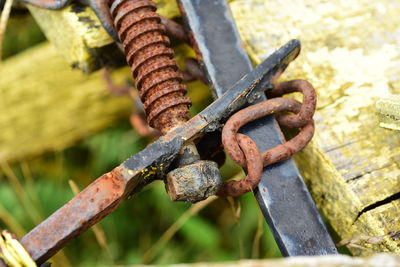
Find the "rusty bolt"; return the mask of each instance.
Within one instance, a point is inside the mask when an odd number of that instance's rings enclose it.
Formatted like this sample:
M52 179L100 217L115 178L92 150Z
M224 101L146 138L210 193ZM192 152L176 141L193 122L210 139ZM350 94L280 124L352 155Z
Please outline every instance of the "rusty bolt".
M190 117L189 108L191 104L190 98L184 96L187 90L185 85L181 84L183 78L176 62L173 58L174 54L169 47L169 38L165 35L166 29L161 23L161 17L156 13L156 4L150 0L110 0L110 11L114 21L114 25L117 31L126 55L127 62L130 66L146 114L149 125L157 129L164 134L186 122ZM185 199L197 201L192 191L197 191L202 194L209 195L201 191L205 188L215 193L218 188L211 190L209 186L203 187L204 182L209 180L208 174L212 173L220 179L217 165L199 161L197 149L193 143L189 142L188 147L183 147L176 172L180 178L185 173L187 179L192 181L187 191L191 194L186 197L171 198L177 200ZM198 190L193 186L199 185ZM188 150L190 155L185 155ZM176 184L182 184L178 180ZM195 183L195 179L200 180Z
M222 184L217 163L203 160L198 162L175 169L168 174L166 180L166 188L171 199L171 200L176 201L197 202L205 199L208 197L216 194Z

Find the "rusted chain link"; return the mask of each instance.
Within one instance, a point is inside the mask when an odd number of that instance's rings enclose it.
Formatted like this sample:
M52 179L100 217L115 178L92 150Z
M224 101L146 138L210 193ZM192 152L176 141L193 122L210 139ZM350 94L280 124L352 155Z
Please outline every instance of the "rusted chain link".
M207 82L204 74L202 70L201 69L200 65L196 59L188 57L184 61L185 70L182 71L183 77L183 81L185 82L189 82L197 80L199 80L206 84L207 84Z
M316 94L314 89L310 83L304 80L294 80L278 84L268 92L268 97L277 97L268 100L248 107L234 114L227 122L222 132L222 142L225 150L230 157L238 164L243 167L247 167L248 175L242 181L232 181L224 183L217 195L239 196L254 189L258 184L261 179L262 173L262 168L254 167L254 162L261 160L263 167L286 160L305 147L314 135L314 122L312 118L316 107ZM258 156L253 145L254 143L248 136L245 143L243 136L237 133L240 127L250 122L273 113L276 114L276 119L280 125L289 128L302 128L298 135L286 142L271 149L261 152ZM301 92L303 95L303 104L293 99L289 98L278 97L291 92ZM294 115L278 114L281 112L291 112L296 114Z

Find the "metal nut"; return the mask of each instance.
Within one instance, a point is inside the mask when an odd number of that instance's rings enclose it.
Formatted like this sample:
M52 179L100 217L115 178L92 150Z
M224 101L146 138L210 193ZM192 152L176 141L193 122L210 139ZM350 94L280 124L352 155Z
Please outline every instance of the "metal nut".
M210 196L215 195L221 186L222 182L217 163L203 160L195 163L172 170L167 176L166 181L166 189L172 201L198 202L205 199Z

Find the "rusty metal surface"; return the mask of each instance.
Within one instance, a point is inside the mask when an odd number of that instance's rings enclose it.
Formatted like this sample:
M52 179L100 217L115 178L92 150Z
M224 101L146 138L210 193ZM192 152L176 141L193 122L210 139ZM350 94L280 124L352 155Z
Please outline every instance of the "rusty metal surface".
M187 82L195 80L199 80L206 84L208 82L207 81L203 72L201 69L200 65L196 59L192 58L186 58L184 61L185 69L183 72L183 80Z
M185 85L181 84L183 77L174 58L174 53L169 47L169 39L165 34L165 28L161 23L161 17L156 13L156 4L148 0L137 1L133 0L116 0L110 2L110 10L129 65L135 80L136 87L139 91L144 110L147 116L148 124L165 134L175 127L179 126L190 118L189 108L192 100L184 96L187 90ZM218 190L221 183L217 165L199 161L200 157L194 144L189 142L178 158L180 163L171 175L167 176L167 192L172 200L197 202L201 200ZM182 38L187 35L179 24L166 20L170 30ZM182 180L193 181L177 188L168 185L179 185ZM216 181L210 182L210 174L214 175ZM190 149L190 154L184 153Z
M255 196L266 219L273 233L283 256L306 255L335 254L337 250L319 214L303 180L293 160L288 160L283 162L263 168L263 176L259 185L254 191ZM223 97L226 90L247 73L252 70L252 66L240 37L230 10L227 1L201 1L179 0L179 6L183 15L186 28L190 30L189 35L194 46L197 57L206 75L209 85L214 89L214 97ZM240 131L252 138L261 150L270 149L283 142L283 136L280 131L273 116L267 116L245 125ZM271 84L285 68L281 68L264 84L264 88L271 88ZM255 103L266 100L265 96L255 94L250 102Z
M241 134L236 134L235 136L237 140L239 146L246 156L246 167L248 171L247 176L243 179L239 181L231 181L223 183L223 184L220 190L217 194L221 196L232 196L236 197L251 191L256 188L262 177L262 172L263 166L262 161L261 154L257 146L252 139L245 135Z
M183 76L176 62L173 58L174 52L169 48L170 40L165 34L165 28L161 23L161 17L156 13L156 4L149 0L114 0L110 3L110 11L114 20L114 24L126 55L126 58L135 79L135 83L140 95L149 126L157 129L165 134L175 127L179 126L190 118L189 108L191 104L190 98L184 96L187 90L185 85L181 84ZM197 202L210 195L202 191L213 193L219 189L221 181L209 183L211 172L216 180L221 180L217 165L209 162L201 162L196 148L193 143L188 143L178 158L179 162L172 174L167 177L167 192L173 200ZM179 24L166 20L169 29L183 39L186 35L183 28ZM177 189L168 185L179 184L182 179L186 179L192 181L189 186ZM190 150L190 155L184 152ZM197 190L193 186L198 186Z
M165 177L170 165L177 156L184 145L206 132L212 132L221 127L228 117L248 102L247 97L254 92L262 92L265 82L270 80L274 75L293 60L299 49L299 42L291 42L283 47L267 59L245 77L239 81L221 97L196 116L181 126L176 128L127 160L111 172L100 177L75 197L22 238L21 242L35 261L40 264L47 260L59 250L97 222L117 208L123 200L133 193L138 192L141 188L155 179Z
M276 117L280 125L290 128L296 128L303 127L299 134L289 141L262 152L263 163L264 167L274 163L286 160L305 147L311 139L314 133L314 124L312 118L314 114L316 106L316 93L312 86L309 82L302 80L295 80L279 84L267 92L269 96L276 97L245 108L233 115L227 122L222 132L222 141L226 152L236 163L243 167L247 166L245 155L241 150L236 140L236 134L240 128L250 122L271 114L277 114ZM303 93L303 105L294 99L278 97L293 92L299 92ZM286 115L278 114L281 112L292 112L297 113L294 115Z
M119 42L118 34L114 26L113 20L110 13L109 8L108 1L100 0L79 0L80 3L90 6L95 12L97 16L108 33L115 41ZM188 35L187 37L184 27L172 20L166 17L160 16L161 22L165 27L168 35L170 35L179 40L186 43L189 43ZM27 1L33 1L31 0L24 0Z
M149 125L154 128L159 129L164 134L177 125L181 124L190 118L189 107L191 104L191 100L183 95L186 93L186 87L180 83L182 80L182 76L178 70L177 63L172 59L174 55L173 51L169 47L169 40L165 33L165 28L161 23L161 17L156 13L156 3L146 0L139 1L131 0L115 0L110 2L110 9L118 35L121 41L134 78L136 87L140 92L141 97L148 120Z
M21 239L21 243L37 263L41 264L53 255L60 249L117 208L123 199L126 193L127 181L121 173L121 168L117 167L112 171L103 175L94 182L69 202L57 211L33 230Z
M308 123L312 118L314 114L316 108L317 98L316 93L312 85L308 81L304 80L293 80L281 83L276 85L270 90L266 91L268 98L278 97L290 93L295 92L299 92L303 94L303 102L300 111L295 115L280 115L277 117L280 124L290 128L302 127Z
M189 44L190 44L190 42L188 36L184 27L180 24L168 18L164 17L161 16L161 23L165 26L167 34L177 39L182 42Z
M254 173L250 164L256 160L260 160L261 164L265 167L272 164L290 159L296 153L304 148L312 138L314 133L314 123L312 118L315 108L315 104L306 103L302 103L290 98L283 98L279 97L262 102L248 107L236 113L228 120L222 132L222 140L225 150L232 160L243 167L246 167L249 173L246 178L241 181L230 182L223 184L224 190L218 194L236 196L249 192L257 186L261 179L262 171ZM255 153L245 152L249 150L244 143L241 144L238 137L243 135L237 133L239 128L252 121L257 119L278 112L293 112L297 115L282 115L277 117L279 123L287 127L292 128L303 127L301 131L297 135L287 142L276 146L260 153ZM313 109L309 110L304 106L313 106ZM312 96L315 100L315 91ZM252 142L247 142L252 147ZM310 117L304 120L308 114ZM287 90L290 91L298 91L296 90ZM247 137L253 142L251 138ZM253 157L260 157L258 159Z

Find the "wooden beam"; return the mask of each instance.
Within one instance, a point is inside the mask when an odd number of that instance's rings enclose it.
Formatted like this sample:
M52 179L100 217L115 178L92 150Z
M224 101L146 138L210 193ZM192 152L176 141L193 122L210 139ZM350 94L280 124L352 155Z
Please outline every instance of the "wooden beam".
M87 7L80 7L75 4L68 6L62 10L47 10L28 5L27 6L29 10L44 33L46 37L56 48L58 52L71 67L79 69L85 73L89 73L95 71L111 60L108 54L118 54L118 48L114 43L113 39L108 35L97 18L93 10Z
M365 0L339 1L333 2L306 0L288 3L282 0L260 1L237 0L230 4L241 34L254 61L258 63L274 49L293 38L301 39L303 48L300 56L284 75L283 79L301 78L313 82L318 94L318 109L315 116L316 126L316 134L312 142L303 152L296 155L295 159L319 208L342 239L363 236L377 237L400 229L400 139L397 132L379 127L378 119L375 108L376 101L383 96L400 93L399 47L400 43L398 25L400 25L400 7L392 0L373 2ZM361 243L349 249L356 255L365 255L380 251L400 252L398 237L386 237L376 244Z
M253 61L258 63L278 47L293 38L300 38L303 46L301 55L284 75L283 79L300 78L310 80L316 88L318 95L318 110L315 116L317 129L315 138L307 148L295 158L315 200L341 239L356 239L360 237L377 237L400 230L400 140L397 132L380 127L376 110L376 100L391 94L400 94L399 45L400 7L392 0L375 1L361 0L341 0L333 3L313 0L294 1L289 4L283 0L260 1L256 0L236 0L230 2L234 17ZM64 147L85 136L105 127L121 114L129 112L129 100L111 98L106 92L98 73L87 76L71 71L56 54L55 50L46 44L6 61L0 70L0 83L2 104L0 108L1 142L0 159L11 159ZM81 28L87 26L77 26L71 38L78 38L79 42L63 39L60 32L51 33L51 23L47 22L48 36L56 44L57 49L69 63L78 62L77 66L87 66L88 72L97 68L96 64L92 64L93 57L83 45L90 36L96 36L94 44L100 47L107 47L110 39L104 37L105 32L89 33ZM400 252L398 237L387 235L377 243L359 242L349 248L356 255L370 254L378 251ZM60 20L65 14L64 28L68 29L68 21L80 21L71 11L71 7L57 13ZM70 49L62 45L77 43L77 47ZM95 19L87 9L88 17ZM40 24L42 16L36 15Z
M212 263L208 262L202 263L198 263L163 265L163 266L186 267L232 267L236 266L245 267L261 266L276 267L312 267L316 266L333 267L373 267L396 266L400 265L400 256L396 255L380 253L369 257L359 258L361 257L352 257L345 255L334 255L316 256L312 257L308 256L300 257L293 257L281 259L250 260L246 259L233 262L222 262ZM155 265L145 265L148 266L157 266Z
M58 52L70 66L81 70L86 73L92 72L108 64L115 64L116 61L125 63L125 57L105 30L94 12L90 7L86 7L75 4L72 4L61 10L48 10L27 5L29 10L44 33L49 41L56 47ZM178 17L180 13L175 0L157 0L158 9L157 12L163 16L170 18Z
M40 154L46 151L62 149L71 145L81 139L107 127L121 117L128 118L131 107L131 101L129 97L117 97L110 95L99 71L89 75L84 75L81 71L72 69L58 54L55 48L50 43L45 43L17 55L3 62L0 68L0 129L0 161L8 161ZM126 78L130 76L130 71L128 67L124 67L113 72L112 77L115 82L125 82Z

